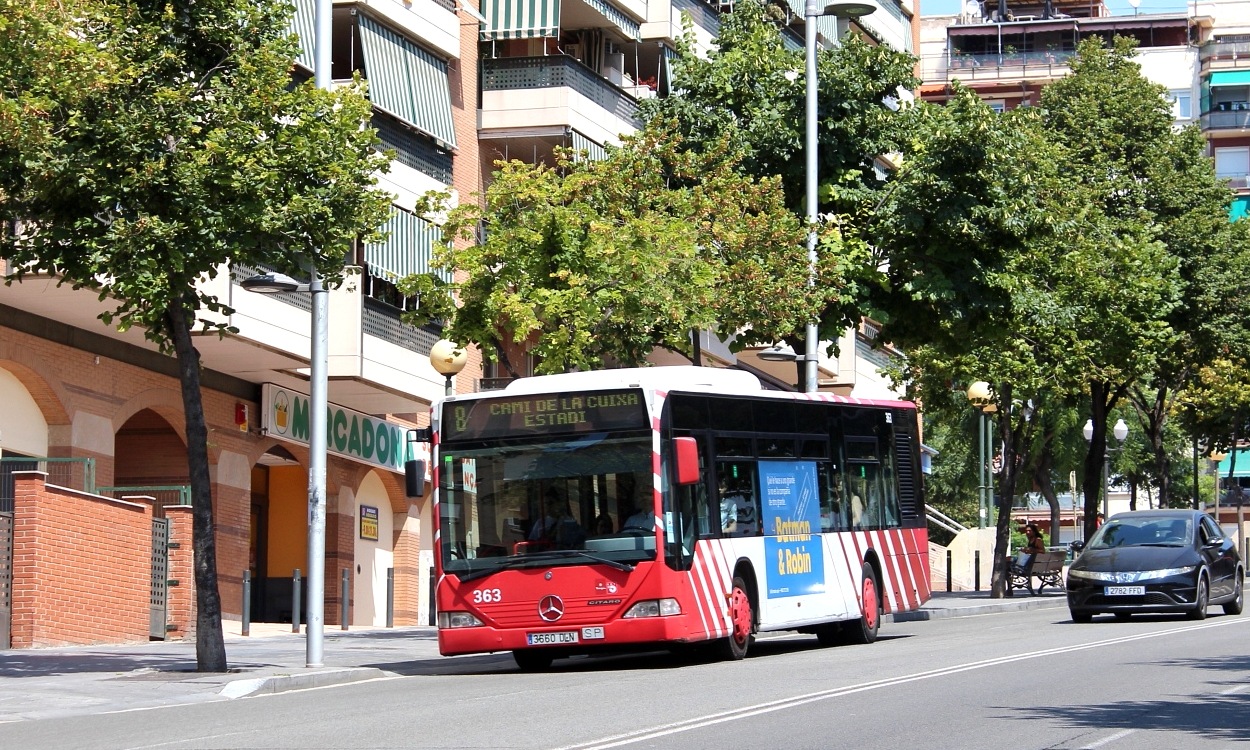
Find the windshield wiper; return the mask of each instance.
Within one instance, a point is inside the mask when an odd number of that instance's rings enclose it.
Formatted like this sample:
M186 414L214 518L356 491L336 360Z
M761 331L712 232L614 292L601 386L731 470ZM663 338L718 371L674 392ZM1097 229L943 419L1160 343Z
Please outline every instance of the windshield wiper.
M457 576L462 583L489 576L499 571L527 567L535 563L539 564L553 560L576 558L579 557L620 570L628 572L634 570L636 566L601 557L577 550L548 550L546 551L506 558L500 564L462 573L455 571L447 571Z

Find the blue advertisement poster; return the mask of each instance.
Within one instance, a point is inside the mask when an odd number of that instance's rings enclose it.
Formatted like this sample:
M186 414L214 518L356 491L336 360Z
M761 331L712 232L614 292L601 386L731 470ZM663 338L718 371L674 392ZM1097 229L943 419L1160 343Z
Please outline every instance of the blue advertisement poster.
M764 524L768 598L777 598L821 593L825 592L821 541L820 537L819 496L815 462L785 461L760 461L759 468L763 519Z

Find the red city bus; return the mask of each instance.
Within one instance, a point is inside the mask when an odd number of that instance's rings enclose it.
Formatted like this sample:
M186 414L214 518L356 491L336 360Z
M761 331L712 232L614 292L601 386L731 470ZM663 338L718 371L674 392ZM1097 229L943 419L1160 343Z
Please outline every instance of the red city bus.
M915 610L931 596L916 410L914 404L764 390L757 378L743 371L683 366L586 372L518 379L501 391L452 396L435 404L432 417L437 622L440 652L447 655L510 650L521 669L546 669L554 658L622 647L660 648L707 642L731 660L743 658L756 632L790 630L815 634L822 643L875 641L882 613Z

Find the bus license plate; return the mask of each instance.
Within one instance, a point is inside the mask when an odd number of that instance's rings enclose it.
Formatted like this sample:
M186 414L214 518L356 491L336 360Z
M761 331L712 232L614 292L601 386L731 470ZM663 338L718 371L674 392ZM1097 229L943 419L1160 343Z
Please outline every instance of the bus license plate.
M581 635L584 640L604 639L604 628L600 626L582 628Z
M531 633L527 634L527 641L528 645L551 645L574 644L579 642L579 637L577 632L573 631L555 632Z
M1146 594L1144 586L1106 586L1104 592L1106 596L1142 596Z

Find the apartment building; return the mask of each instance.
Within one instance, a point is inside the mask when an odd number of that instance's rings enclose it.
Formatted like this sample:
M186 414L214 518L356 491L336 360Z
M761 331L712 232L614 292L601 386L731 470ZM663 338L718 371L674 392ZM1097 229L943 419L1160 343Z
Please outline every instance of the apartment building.
M958 80L1000 111L1037 103L1040 90L1050 82L1069 73L1068 62L1080 41L1093 36L1110 41L1116 35L1133 37L1138 43L1138 60L1146 77L1169 90L1178 127L1196 123L1205 137L1219 177L1226 178L1237 193L1231 212L1234 219L1247 214L1250 198L1250 5L1236 0L1218 0L1193 4L1183 13L1111 15L1104 3L1085 0L1053 0L1048 3L1006 1L996 4L992 1L966 3L963 14L922 17L920 25L920 57L921 97L930 101L944 101L952 81Z
M386 242L356 246L351 257L360 274L330 292L328 363L331 436L328 455L325 621L340 622L341 581L346 580L349 624L383 625L390 593L395 624L429 624L432 541L429 501L406 498L402 478L405 430L428 421L428 404L444 392L444 379L430 366L429 353L441 331L405 325L400 316L408 305L394 283L407 274L427 271L438 228L413 212L418 197L431 190L448 191L454 201L473 200L487 183L497 158L548 162L556 145L585 149L591 159L638 127L638 101L670 93L668 63L687 24L701 49L711 48L729 4L691 0L400 0L333 0L332 79L340 82L358 73L368 81L374 128L395 156L388 174L379 176L393 203ZM29 277L0 291L0 515L13 512L13 471L45 470L49 481L94 497L137 498L160 509L188 498L182 406L176 365L133 330L121 333L96 318L109 307L92 293L59 286L56 276ZM225 618L242 617L246 576L252 621L290 621L294 604L294 573L306 566L310 301L307 294L258 295L240 285L260 269L233 267L204 285L234 311L225 321L238 333L199 337L209 438L220 590ZM872 398L887 392L874 364L870 325L846 333L839 358L822 360L822 387ZM871 0L878 12L849 26L845 19L819 19L824 44L850 31L912 51L917 36L915 0ZM295 77L312 77L313 0L295 0L294 29L304 42ZM460 392L495 386L497 375L475 352L453 386ZM791 22L778 30L793 50L803 47L803 0L779 3ZM700 348L707 364L732 365L739 361L723 343L704 334ZM794 372L745 354L742 361L783 384L795 382ZM0 619L7 615L7 561L0 561ZM178 541L189 548L189 528Z

